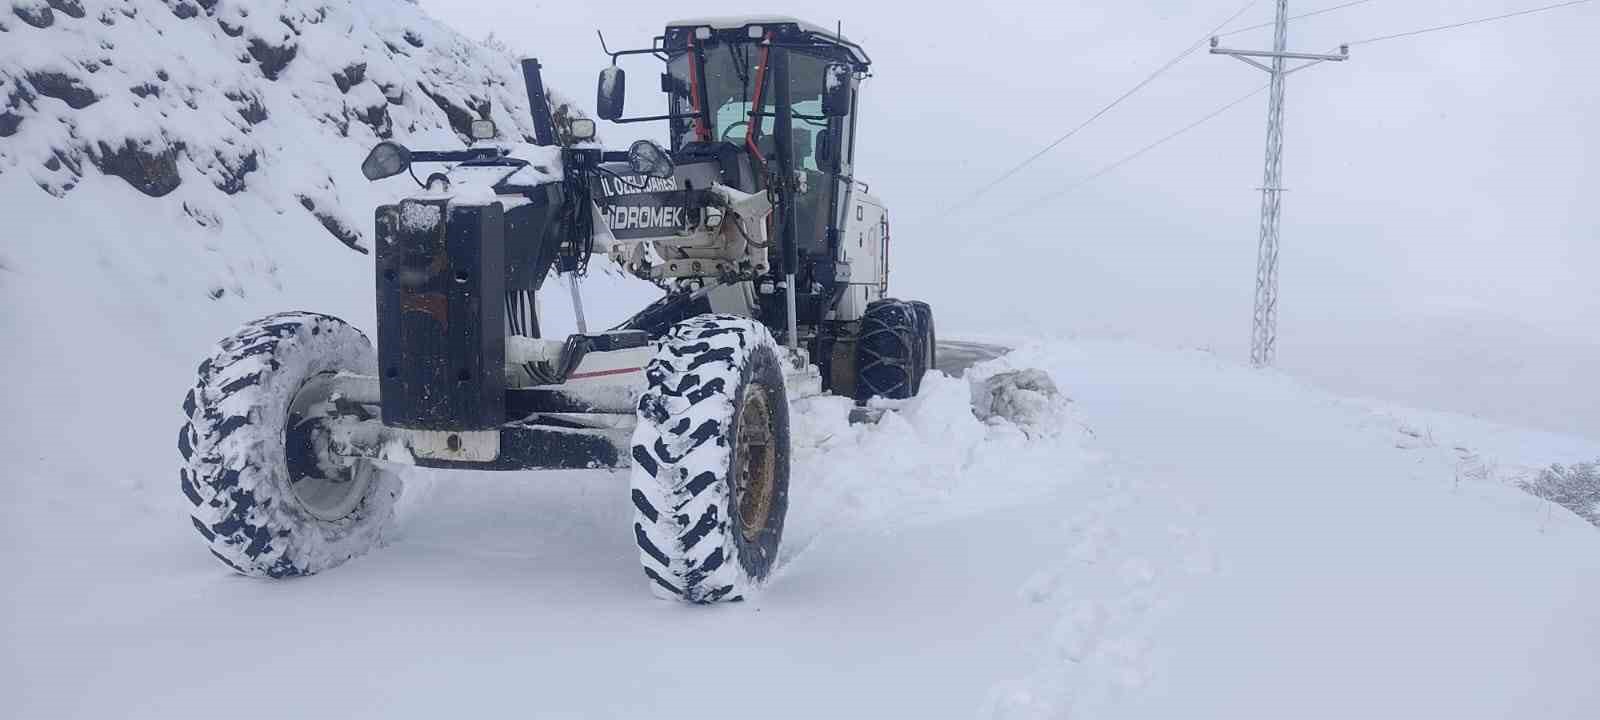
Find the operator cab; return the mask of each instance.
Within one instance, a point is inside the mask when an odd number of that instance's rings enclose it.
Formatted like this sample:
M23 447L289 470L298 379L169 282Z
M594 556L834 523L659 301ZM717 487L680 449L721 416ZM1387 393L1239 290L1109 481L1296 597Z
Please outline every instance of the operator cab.
M870 63L862 49L836 33L787 17L683 20L668 24L662 43L668 59L662 87L668 94L674 151L699 142L727 142L743 149L756 161L757 177L764 180L778 160L779 143L787 144L796 183L795 204L796 240L803 255L830 255L829 236L844 221L840 209L849 207L857 77ZM777 137L777 96L786 94L791 121L788 137ZM775 88L774 54L786 54L787 88ZM831 77L844 85L834 90L840 106L824 108ZM850 71L830 76L830 67L842 65Z
M837 33L787 16L683 19L669 24L650 49L612 52L613 66L601 75L598 107L602 118L619 122L668 120L673 161L680 167L715 158L721 167L719 182L746 192L766 191L786 197L792 206L793 240L799 255L798 285L817 296L801 300L801 322L816 322L840 297L840 236L851 207L856 106L859 80L866 76L871 61L861 47ZM667 96L667 115L622 119L621 106L625 83L614 61L626 54L650 54L666 61L660 87Z

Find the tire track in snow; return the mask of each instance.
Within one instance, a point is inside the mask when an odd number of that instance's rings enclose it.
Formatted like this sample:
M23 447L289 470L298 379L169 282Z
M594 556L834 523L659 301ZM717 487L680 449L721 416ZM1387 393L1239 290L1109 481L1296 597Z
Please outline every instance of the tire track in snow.
M1216 564L1199 507L1183 499L1172 483L1150 479L1144 470L1106 462L1097 468L1099 477L1082 484L1060 500L1082 508L1060 523L1060 559L1031 576L1017 591L1021 601L1055 607L1057 620L1048 632L1039 669L1026 676L997 684L980 716L997 720L1068 717L1099 717L1135 699L1157 680L1165 658L1157 641L1162 622L1181 605L1188 587L1216 571Z

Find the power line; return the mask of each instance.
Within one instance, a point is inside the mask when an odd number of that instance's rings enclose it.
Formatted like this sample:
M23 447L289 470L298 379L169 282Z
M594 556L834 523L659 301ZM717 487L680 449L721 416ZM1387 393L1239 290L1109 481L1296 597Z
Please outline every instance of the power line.
M1374 0L1353 0L1353 1L1334 6L1289 17L1286 21L1293 21L1316 16L1372 2ZM1268 22L1222 33L1217 37L1226 37L1250 31L1274 26L1275 22Z
M1263 85L1223 105L1177 130L1083 177L1063 188L1039 197L1003 216L1009 220L1029 214L1041 208L1047 203L1070 193L1132 162L1140 157L1212 120L1266 90L1270 85ZM1366 44L1494 21L1586 3L1593 0L1570 0L1561 3L1494 16L1350 42L1348 45ZM1304 14L1296 17L1307 17L1373 1L1367 0L1352 2ZM1168 66L1192 53L1195 48L1191 48ZM998 180L983 188L986 190L999 182Z
M1270 85L1264 84L1249 92L1211 111L1198 119L1167 135L1107 165L1063 188L1039 197L1009 213L1007 217L1019 217L1045 206L1045 204L1072 192L1130 163L1149 152L1191 131L1223 114L1267 89Z
M1570 0L1564 2L1505 14L1420 29L1350 42L1350 46L1373 43L1473 25L1553 10L1585 3L1593 0Z
M950 208L945 214L950 214L974 203L991 189L1008 179L1106 114L1207 43L1214 34L1233 22L1254 6L1260 0L1251 0L1226 20L1218 25L1177 56L1170 60L1140 82L1084 121L992 180L983 185Z

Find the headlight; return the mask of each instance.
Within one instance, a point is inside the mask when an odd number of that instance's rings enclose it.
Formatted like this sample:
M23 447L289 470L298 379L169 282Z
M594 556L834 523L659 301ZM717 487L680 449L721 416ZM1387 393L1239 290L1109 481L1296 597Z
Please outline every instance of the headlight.
M595 123L592 119L582 118L575 118L570 121L570 134L575 140L582 141L588 141L593 139L596 134L596 128Z
M650 177L665 179L673 177L675 168L673 163L666 151L654 142L647 140L639 140L632 144L628 152L630 168L636 173Z

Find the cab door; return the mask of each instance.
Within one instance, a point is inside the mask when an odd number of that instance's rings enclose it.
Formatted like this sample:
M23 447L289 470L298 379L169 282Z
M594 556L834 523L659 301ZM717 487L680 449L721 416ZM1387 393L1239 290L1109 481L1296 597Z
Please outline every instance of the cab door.
M852 191L851 207L840 230L840 260L851 267L851 277L835 310L835 321L856 321L863 315L868 304L885 296L887 277L886 251L887 215L881 203L858 184Z

